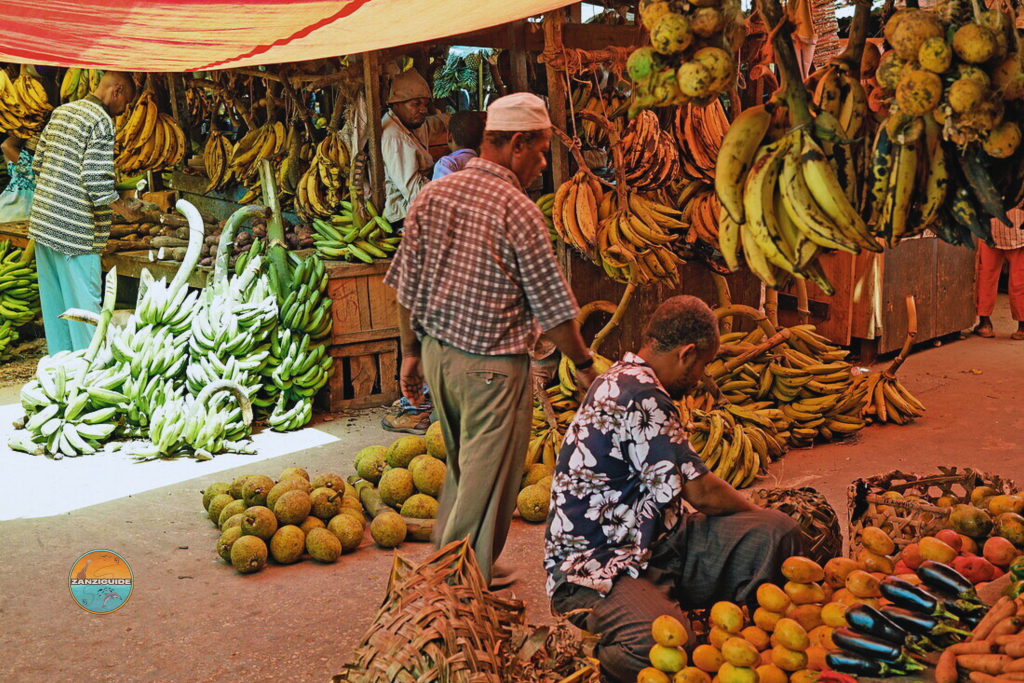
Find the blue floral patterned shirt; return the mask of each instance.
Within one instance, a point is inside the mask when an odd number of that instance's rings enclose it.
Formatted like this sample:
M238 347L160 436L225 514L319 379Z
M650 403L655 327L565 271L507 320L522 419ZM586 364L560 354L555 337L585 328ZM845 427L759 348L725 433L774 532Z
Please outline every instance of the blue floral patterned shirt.
M683 483L709 472L690 446L675 405L653 371L639 356L629 354L596 380L566 434L557 462L545 544L548 595L552 595L562 583L569 582L607 594L620 573L636 577L646 568L655 540L676 526L681 511Z
M33 156L27 149L21 149L17 163L7 161L7 169L10 180L8 187L14 190L27 190L32 191L35 187L35 175L32 169Z

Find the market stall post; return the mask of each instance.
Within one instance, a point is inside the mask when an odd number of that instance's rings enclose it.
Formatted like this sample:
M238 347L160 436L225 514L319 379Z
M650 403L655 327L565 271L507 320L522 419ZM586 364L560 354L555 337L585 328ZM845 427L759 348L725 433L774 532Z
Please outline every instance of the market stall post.
M529 91L526 41L525 37L526 21L520 20L507 25L506 30L508 35L511 77L510 92L525 92Z
M370 172L369 182L372 189L372 201L379 210L383 210L385 202L385 192L384 165L381 148L382 130L381 120L383 115L379 80L381 73L380 53L376 50L363 54L363 63L364 83L367 111L369 168Z

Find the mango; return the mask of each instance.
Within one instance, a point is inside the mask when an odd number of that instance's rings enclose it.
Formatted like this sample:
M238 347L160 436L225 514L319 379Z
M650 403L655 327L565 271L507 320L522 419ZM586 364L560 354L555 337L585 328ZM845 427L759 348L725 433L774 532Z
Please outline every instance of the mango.
M816 562L808 558L800 556L793 556L784 561L781 570L783 574L789 581L804 584L818 582L824 580L825 576L823 568Z
M648 667L641 670L638 674L637 679L637 683L671 683L671 679L663 672L653 667Z
M979 554L979 548L978 543L974 539L964 535L959 535L961 542L961 547L960 552L973 554L975 555Z
M851 606L861 599L855 596L847 589L837 589L833 595L833 602L839 602L847 606Z
M882 494L882 497L889 498L895 500L903 500L903 496L898 492L892 491L888 491ZM883 505L879 505L877 509L878 512L887 515L894 514L895 510L892 506ZM895 90L895 85L893 89ZM897 84L898 86L898 79Z
M867 572L862 570L856 570L847 577L846 588L852 595L858 598L876 598L881 596L879 588L879 581Z
M1017 494L1013 495L1005 495L995 496L989 503L988 509L991 514L997 517L1006 512L1011 512L1017 514L1024 514L1024 495Z
M996 517L992 532L996 535L1008 540L1015 546L1019 548L1024 548L1024 516L1011 512L1005 512Z
M826 650L835 649L835 646L832 640L832 634L835 629L827 625L822 625L809 632L808 636L812 646L819 646L825 648Z
M804 651L811 645L807 631L796 621L787 617L780 620L773 634L778 644L790 650Z
M807 604L805 605L795 606L789 610L785 616L799 623L805 630L809 631L824 623L821 616L822 610L822 606L815 604Z
M756 609L753 616L753 620L756 626L769 633L773 631L777 622L784 616L782 614L770 611L762 607Z
M773 664L760 665L756 670L759 678L759 683L788 683L788 674L784 671Z
M758 587L756 594L757 600L759 605L767 610L778 613L784 613L791 603L791 599L782 589L775 585L770 583L765 583Z
M772 651L772 663L776 666L784 671L793 672L806 668L808 661L807 655L801 651L790 650L778 644Z
M957 571L973 584L977 584L990 581L994 579L996 574L996 569L989 561L984 558L975 556L971 557L962 556L957 558L951 563L951 567Z
M825 581L832 587L837 589L845 587L845 581L850 572L856 569L863 569L860 563L848 558L837 557L829 560L824 567L825 577Z
M1012 543L1007 539L997 536L993 536L986 541L983 548L983 557L997 567L1007 568L1019 553Z
M683 669L676 673L672 679L672 683L711 683L711 677L705 672L695 667L691 666Z
M945 543L958 552L963 551L963 541L961 536L951 529L942 529L934 535L935 538Z
M705 672L712 674L717 674L720 668L726 661L719 650L710 645L702 644L695 648L692 655L692 662L694 666Z
M760 652L764 651L770 647L770 636L766 631L756 626L748 626L741 631L740 635Z
M649 651L649 659L652 665L659 670L668 673L674 673L684 668L687 664L687 657L686 652L682 648L668 647L659 644L655 644Z
M725 642L734 635L714 625L709 632L708 637L709 643L718 649L721 650Z
M761 657L760 666L772 665L771 662L771 649L775 645L770 644L768 649L761 652Z
M845 617L847 606L837 602L832 602L825 605L821 611L821 617L824 624L832 628L847 627L848 623Z
M957 557L958 552L947 544L936 538L927 536L922 538L919 544L919 551L923 560L928 560L938 562L944 564L949 564Z
M997 496L1001 494L1001 492L990 486L980 486L972 490L970 497L970 505L976 505L984 498Z
M820 670L815 670L811 668L807 668L796 672L793 672L790 677L790 683L816 683L820 677Z
M714 604L711 610L710 619L712 624L730 633L735 634L740 632L744 625L744 619L742 611L738 606L732 603L724 601L721 601Z
M922 582L919 576L915 573L908 573L906 574L898 574L897 577L906 581L914 585L922 585Z
M718 677L721 683L758 683L758 674L753 668L737 667L727 662L719 670Z
M784 590L794 604L799 605L812 604L824 602L825 598L823 590L819 585L812 583L801 583L790 581L784 585Z
M974 539L986 539L992 530L993 525L992 521L984 511L971 505L956 505L949 516L949 527L959 534L968 536Z
M946 495L948 496L943 496L938 499L935 504L940 507L948 507L950 508L956 505L961 503L960 499L954 496Z
M868 572L878 572L887 575L891 575L895 570L895 564L891 558L886 556L877 554L864 548L859 554L858 558Z
M721 652L726 661L735 667L744 668L748 668L756 666L760 660L760 653L756 647L745 639L738 637L732 637L727 640L721 648Z
M677 647L685 645L688 639L688 635L686 629L680 621L671 615L661 615L655 619L652 625L652 635L656 643L668 647Z
M807 669L815 671L822 671L827 668L826 657L828 650L821 646L811 646L806 651L808 662Z
M895 544L888 534L877 527L870 526L864 528L861 533L861 544L869 551L878 555L886 556L892 554L895 549Z
M920 554L920 548L918 543L911 543L904 548L901 556L901 560L910 570L916 570L924 560Z

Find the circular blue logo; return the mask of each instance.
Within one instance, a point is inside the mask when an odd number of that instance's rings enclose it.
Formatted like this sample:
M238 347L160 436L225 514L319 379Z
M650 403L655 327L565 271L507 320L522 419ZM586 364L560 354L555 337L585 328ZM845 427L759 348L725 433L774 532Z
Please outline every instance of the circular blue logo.
M133 578L131 568L122 556L109 550L95 550L82 555L73 565L69 575L69 587L72 597L81 608L93 614L110 614L126 604L132 592Z

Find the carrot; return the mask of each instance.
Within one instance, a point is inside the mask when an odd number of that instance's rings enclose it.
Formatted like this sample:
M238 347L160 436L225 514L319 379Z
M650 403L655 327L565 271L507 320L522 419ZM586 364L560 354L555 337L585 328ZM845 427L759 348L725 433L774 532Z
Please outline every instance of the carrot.
M977 641L975 642L966 642L955 644L943 651L936 666L936 683L957 683L959 676L957 668L957 655L989 655L996 650L996 645L988 641Z
M992 630L986 638L988 641L1002 636L1017 634L1020 628L1021 620L1015 616L1004 618L994 626Z
M1004 673L1024 673L1024 658L1020 658L1022 659L1017 659L1009 664L1004 668Z
M1006 665L1013 661L1012 657L1005 655L997 655L993 654L985 655L975 655L970 654L957 656L956 663L958 666L968 670L993 675L1001 673Z
M982 640L986 639L993 629L1005 618L1015 616L1017 607L1016 602L1005 596L999 600L974 629L972 639L975 640Z
M1024 658L1024 640L1019 640L1003 646L1004 653L1013 658Z
M956 655L976 654L981 655L992 654L998 652L998 645L988 640L976 641L958 643L951 646L944 651Z
M969 676L970 680L974 683L1013 683L1013 679L1006 678L1001 676L994 676L980 672L971 672Z
M1024 671L1014 672L1004 672L1004 673L1000 675L1000 678L1012 681L1024 681Z
M1000 646L1004 646L1013 642L1018 641L1024 640L1024 632L1020 633L1000 636L994 638L995 643Z

